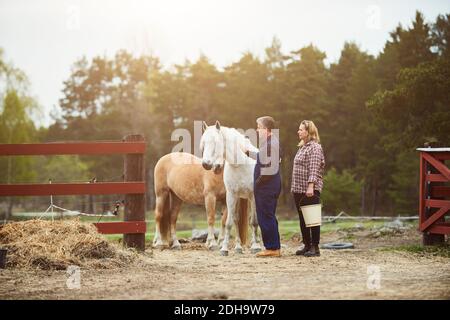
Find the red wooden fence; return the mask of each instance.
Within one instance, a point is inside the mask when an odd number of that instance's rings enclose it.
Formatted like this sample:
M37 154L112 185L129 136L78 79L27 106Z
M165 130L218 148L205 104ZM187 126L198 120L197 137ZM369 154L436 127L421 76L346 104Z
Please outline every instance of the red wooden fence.
M146 230L145 213L145 198L146 188L145 181L144 156L146 148L146 143L141 135L128 135L122 141L112 142L101 141L89 142L69 142L26 144L0 144L0 156L39 155L96 155L125 154L124 169L124 182L72 183L30 184L0 184L0 196L39 196L48 195L125 194L125 209L124 222L104 222L95 224L100 233L109 234L124 234L124 244L141 250L145 250L145 234Z
M430 244L441 243L445 241L445 235L450 235L450 223L445 221L445 216L450 213L450 187L448 184L450 180L450 170L445 163L446 160L450 160L450 148L419 148L420 154L420 181L419 222L419 230L423 232L423 243L426 245Z

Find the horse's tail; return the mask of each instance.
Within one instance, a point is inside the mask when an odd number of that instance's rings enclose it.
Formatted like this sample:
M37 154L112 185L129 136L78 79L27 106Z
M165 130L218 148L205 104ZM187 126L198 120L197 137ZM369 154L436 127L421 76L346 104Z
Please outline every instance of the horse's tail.
M170 234L170 225L171 227L170 220L171 199L171 192L170 190L165 199L163 204L163 208L160 223L160 230L162 239L167 240L169 240L168 237Z
M238 224L239 230L238 230L242 245L245 245L247 241L248 227L248 199L246 199L240 198L239 205L239 219Z

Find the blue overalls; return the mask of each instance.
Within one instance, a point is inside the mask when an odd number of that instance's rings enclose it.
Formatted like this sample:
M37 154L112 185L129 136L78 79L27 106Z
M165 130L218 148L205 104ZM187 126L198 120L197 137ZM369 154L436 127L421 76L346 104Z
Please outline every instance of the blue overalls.
M275 150L272 148L279 148L279 144L278 139L270 135L266 144L260 147L260 151L256 157L256 163L254 171L254 192L258 222L261 230L262 238L265 248L269 250L275 250L280 249L280 237L278 229L278 222L275 215L278 198L281 192L281 178L279 170L279 163L276 173L272 175L263 175L258 183L257 182L261 175L261 168L270 166L270 164L265 161L261 161L260 156L264 157L265 151L267 149L267 155L270 159L271 150ZM279 162L280 159L275 160Z

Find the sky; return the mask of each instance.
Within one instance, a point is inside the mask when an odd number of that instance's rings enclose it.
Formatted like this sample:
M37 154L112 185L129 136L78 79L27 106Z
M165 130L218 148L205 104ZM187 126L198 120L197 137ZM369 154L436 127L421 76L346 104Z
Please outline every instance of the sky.
M160 58L162 64L167 68L176 63L182 63L187 59L194 61L202 54L206 55L217 67L221 68L239 59L244 52L249 51L261 57L275 35L281 41L283 53L288 53L312 43L327 54L327 63L337 62L345 41L353 41L370 54L377 55L382 49L392 30L400 23L404 26L410 26L416 10L420 10L429 22L434 21L438 14L450 13L450 1L432 0L402 0L390 1L372 0L347 1L259 0L98 0L0 0L0 46L4 51L4 58L27 74L31 83L31 93L38 101L43 111L37 122L47 127L52 121L49 113L58 106L58 101L62 96L63 81L69 78L71 67L76 60L84 56L89 59L97 55L112 57L119 49L125 49L135 54L152 54Z

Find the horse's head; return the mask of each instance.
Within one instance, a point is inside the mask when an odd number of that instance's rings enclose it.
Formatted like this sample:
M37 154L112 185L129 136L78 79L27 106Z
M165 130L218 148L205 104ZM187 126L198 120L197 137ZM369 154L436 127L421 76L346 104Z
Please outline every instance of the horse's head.
M221 132L220 124L217 120L215 126L207 126L205 122L203 122L203 133L200 142L200 150L202 153L202 163L203 167L207 170L213 169L214 173L219 174L222 172L224 165L225 157L224 159L225 147L225 143L224 138Z

